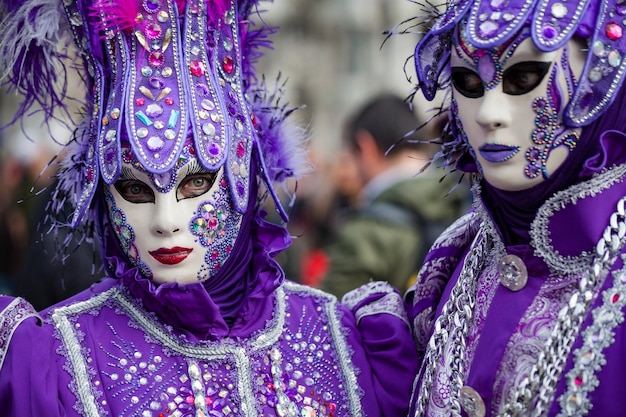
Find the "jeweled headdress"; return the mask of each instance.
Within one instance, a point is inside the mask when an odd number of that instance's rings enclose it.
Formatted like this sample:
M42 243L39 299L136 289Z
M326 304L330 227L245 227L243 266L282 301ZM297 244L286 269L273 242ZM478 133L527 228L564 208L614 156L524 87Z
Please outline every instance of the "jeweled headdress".
M25 97L15 121L38 105L49 120L57 109L63 109L67 98L66 84L67 45L72 39L78 50L76 65L86 84L85 117L64 151L66 155L59 175L60 185L53 203L53 210L62 211L65 197L70 199L73 209L70 224L75 227L89 210L98 182L114 183L120 173L123 143L129 143L135 155L157 184L168 184L168 171L187 154L182 148L190 143L200 163L209 170L224 168L228 178L235 209L242 213L246 210L249 198L250 167L252 158L257 158L260 175L274 196L272 184L297 175L300 168L304 167L303 132L283 122L290 111L281 101L282 87L270 90L254 76L252 64L261 54L259 48L271 46L267 37L275 29L266 27L255 28L250 14L257 12L259 0L37 0L15 1L0 1L5 17L0 27L0 62L5 84ZM275 197L279 209L286 220L284 211Z
M393 30L390 35L401 33L418 33L421 37L413 55L418 81L415 90L421 90L426 99L433 100L438 92L443 92L445 97L451 93L450 59L453 48L453 38L456 28L462 24L463 40L487 61L491 54L481 54L481 50L500 47L511 42L524 26L537 49L548 52L562 48L571 38L576 37L588 41L589 50L583 70L562 117L565 127L582 127L591 125L606 111L614 100L624 80L626 45L624 32L626 13L626 2L622 0L597 1L585 0L578 1L564 0L451 0L440 6L427 2L418 2L422 11ZM436 163L450 170L476 171L475 163L467 153L468 147L460 122L451 107L441 106L438 113L448 112L449 120L439 141L441 149L432 160Z
M595 1L589 0L460 0L449 2L445 11L435 21L416 47L414 58L421 89L427 99L432 100L437 90L446 88L449 84L449 62L453 29L466 18L466 37L468 42L478 49L492 48L509 42L523 26L530 26L531 37L537 49L548 52L559 49L575 35L588 40L590 50L578 85L564 115L564 122L571 127L578 127L587 125L599 117L613 101L615 92L619 89L624 79L626 47L625 25L626 3L622 0Z

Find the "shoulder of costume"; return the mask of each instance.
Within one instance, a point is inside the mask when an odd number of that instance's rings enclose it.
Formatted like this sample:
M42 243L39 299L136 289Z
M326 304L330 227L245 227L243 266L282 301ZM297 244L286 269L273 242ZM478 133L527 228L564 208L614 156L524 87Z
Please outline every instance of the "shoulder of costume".
M342 303L353 312L358 324L364 317L369 316L391 315L399 319L409 325L407 316L402 297L399 291L386 281L372 281L349 292L343 296Z
M333 295L319 289L314 288L291 281L285 281L283 285L284 290L286 295L296 295L302 298L314 298L318 300L316 301L323 304L332 303L337 303L337 298Z
M32 305L22 298L17 298L5 296L0 296L0 371L1 369L13 336L18 327L27 319L34 317L38 319L38 324L41 323L41 318Z

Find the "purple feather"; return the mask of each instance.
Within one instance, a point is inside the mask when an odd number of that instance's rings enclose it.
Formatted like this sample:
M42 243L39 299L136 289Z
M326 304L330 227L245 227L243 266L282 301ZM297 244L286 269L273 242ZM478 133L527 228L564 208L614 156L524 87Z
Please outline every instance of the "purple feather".
M271 92L267 87L265 79L258 88L251 90L252 102L252 111L256 118L260 149L271 181L280 184L289 178L299 178L312 168L307 160L306 144L308 137L307 132L302 128L291 122L288 118L297 108L288 107L283 101L285 82L280 84L280 76L276 81L276 86Z
M67 57L63 51L69 42L64 36L69 33L61 1L55 0L32 0L21 3L18 8L14 2L4 2L4 6L13 3L5 17L0 24L0 66L2 73L2 83L10 93L22 94L24 98L11 123L13 123L39 106L47 122L54 117L55 109L66 111L65 100L67 93L67 71L65 61Z

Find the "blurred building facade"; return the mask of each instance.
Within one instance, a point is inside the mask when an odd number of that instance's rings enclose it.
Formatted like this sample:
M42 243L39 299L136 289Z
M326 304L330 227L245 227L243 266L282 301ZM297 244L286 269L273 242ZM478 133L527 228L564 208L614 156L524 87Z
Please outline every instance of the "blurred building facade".
M412 86L407 80L407 75L415 82L411 61L406 66L407 74L405 74L405 63L412 54L418 35L394 36L386 42L384 33L404 20L419 13L420 6L408 0L274 0L272 4L266 4L268 11L262 15L267 24L280 27L280 31L274 37L275 49L267 52L257 67L271 80L279 72L288 79L286 98L290 105L307 107L297 113L299 120L310 128L312 149L320 160L336 153L340 145L343 125L347 116L361 103L380 92L392 92L404 97L408 94Z

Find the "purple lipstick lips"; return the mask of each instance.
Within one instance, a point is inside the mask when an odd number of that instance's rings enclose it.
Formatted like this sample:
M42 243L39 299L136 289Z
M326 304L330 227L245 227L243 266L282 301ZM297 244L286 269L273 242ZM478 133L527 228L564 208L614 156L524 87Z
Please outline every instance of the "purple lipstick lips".
M500 163L512 158L514 156L520 151L521 147L519 146L512 146L499 144L489 143L481 146L478 150L483 158L487 161L493 163Z

